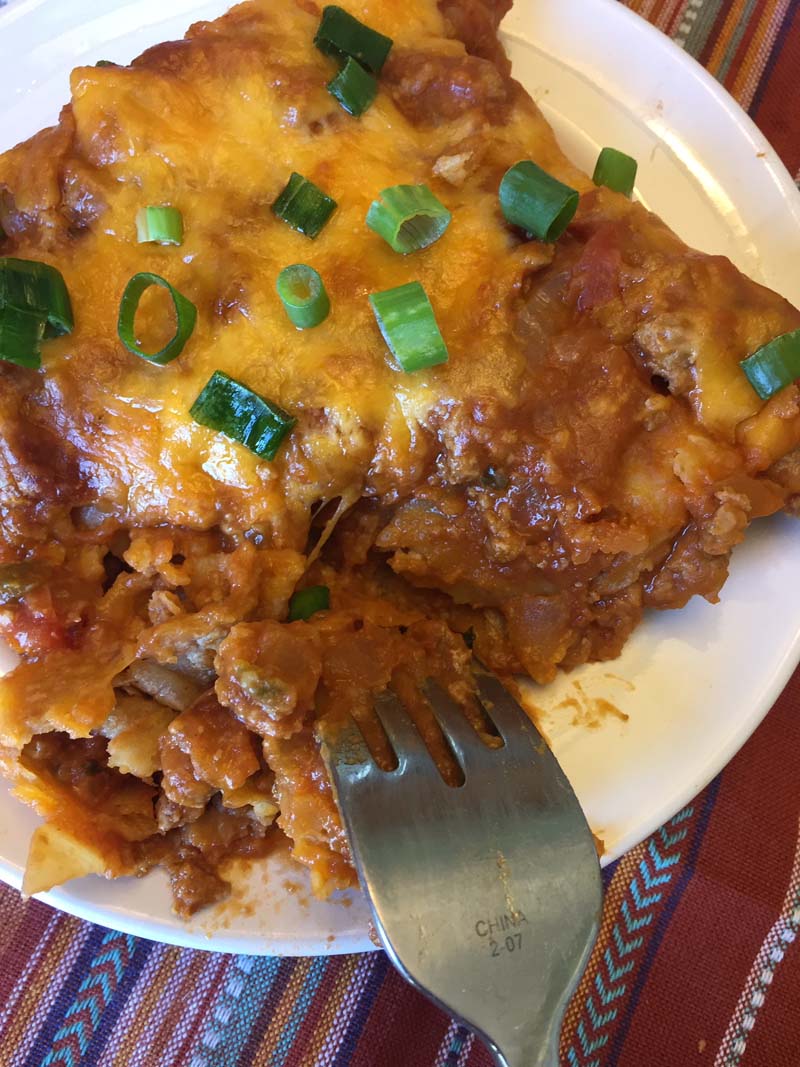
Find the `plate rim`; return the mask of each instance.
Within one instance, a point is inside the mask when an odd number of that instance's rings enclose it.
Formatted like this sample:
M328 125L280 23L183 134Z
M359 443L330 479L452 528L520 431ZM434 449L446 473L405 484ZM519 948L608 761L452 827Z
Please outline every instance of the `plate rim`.
M764 152L769 169L777 184L785 194L789 206L796 218L800 221L800 189L776 149L753 119L724 86L692 55L676 43L674 39L619 0L593 0L607 11L615 10L616 16L632 25L637 25L639 31L664 50L666 54L685 65L693 74L697 82L720 104L731 119L743 130L747 132L750 142Z

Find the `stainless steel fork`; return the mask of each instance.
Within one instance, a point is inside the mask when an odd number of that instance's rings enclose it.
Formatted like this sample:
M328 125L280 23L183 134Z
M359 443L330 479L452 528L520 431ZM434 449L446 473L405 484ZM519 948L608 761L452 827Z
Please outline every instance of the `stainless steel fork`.
M323 734L323 749L363 889L368 896L378 935L395 966L413 985L485 1038L499 1067L557 1067L561 1022L569 999L581 975L598 930L602 896L600 872L594 840L570 784L539 732L494 676L483 674L477 679L481 701L503 744L492 749L479 737L458 705L435 683L428 682L427 697L465 777L459 788L446 785L401 701L388 691L377 700L376 710L399 761L395 771L385 772L375 764L355 723Z

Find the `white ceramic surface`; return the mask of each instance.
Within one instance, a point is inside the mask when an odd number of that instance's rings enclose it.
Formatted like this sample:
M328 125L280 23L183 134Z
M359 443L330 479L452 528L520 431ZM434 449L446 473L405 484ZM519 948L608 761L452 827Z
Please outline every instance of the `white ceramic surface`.
M800 530L787 518L762 522L738 551L719 607L697 601L681 612L649 616L617 662L586 667L531 695L543 712L548 734L611 860L636 843L688 802L738 750L773 703L800 655L800 611L793 592L800 586ZM727 254L742 268L800 304L800 195L765 139L716 83L669 41L614 0L519 0L504 27L516 75L536 98L574 160L589 169L600 146L611 143L640 159L639 196L697 248ZM358 897L324 904L311 900L302 874L277 857L251 872L240 889L243 906L231 904L183 925L171 915L165 879L157 874L142 881L86 879L45 895L51 904L91 920L141 935L191 946L237 952L301 954L369 949L364 904ZM125 62L151 43L181 34L192 20L218 15L227 4L172 0L168 16L157 0L107 0L100 15L91 0L19 0L0 13L0 90L6 105L0 117L0 150L54 120L67 94L70 67L103 58ZM0 878L19 886L27 839L36 819L0 788ZM606 699L630 719L596 715L596 698Z

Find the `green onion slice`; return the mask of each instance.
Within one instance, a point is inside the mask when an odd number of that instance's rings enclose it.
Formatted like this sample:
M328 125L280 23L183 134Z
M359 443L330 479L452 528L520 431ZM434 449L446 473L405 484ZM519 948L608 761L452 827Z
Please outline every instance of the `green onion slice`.
M0 605L4 606L19 600L34 589L38 587L43 583L44 577L41 567L34 563L0 565Z
M287 185L271 207L276 216L296 230L312 239L316 238L324 227L337 206L336 201L327 195L316 185L295 171L291 176Z
M451 221L452 215L425 184L417 185L399 185L383 190L378 200L373 202L368 212L366 220L367 226L387 241L394 251L405 254L426 248L437 241L445 232Z
M601 150L596 165L593 177L594 184L598 186L605 186L630 198L633 192L638 168L638 164L636 160L617 149L606 147Z
M294 264L284 269L278 277L276 287L289 319L299 329L314 328L326 319L330 311L330 301L322 279L317 271L305 264Z
M298 421L281 408L253 391L243 384L216 370L190 409L190 414L196 422L222 433L264 459L273 460L283 440Z
M102 59L96 62L93 66L102 68L105 67L115 67L119 65L115 62Z
M318 585L308 587L293 594L290 600L288 620L291 622L301 620L307 620L319 611L328 610L330 606L330 593L327 586Z
M373 294L369 298L378 324L385 341L405 372L409 373L441 364L448 361L448 351L437 324L432 306L422 285L416 281L390 290Z
M139 210L136 217L137 237L138 243L154 243L179 246L183 243L184 231L182 213L173 207L161 206L147 206Z
M127 284L121 300L118 321L118 335L124 346L133 354L159 365L165 365L179 356L192 333L196 324L197 312L196 306L163 278L151 272L141 272L133 276ZM177 325L175 334L165 347L154 353L145 352L135 335L135 317L143 293L149 288L154 285L165 289L171 297L175 311Z
M45 334L45 322L39 314L10 307L0 308L0 360L35 369L41 366L40 346Z
M379 74L393 45L392 39L370 28L335 4L324 7L322 18L313 43L324 54L338 58L352 57L370 72Z
M510 168L506 173L501 183L499 195L503 214L510 223L521 227L542 241L554 242L563 234L576 212L580 197L577 191L561 183L531 161L522 161Z
M360 63L352 57L348 57L346 63L340 71L327 86L329 92L339 103L343 109L351 115L357 117L364 113L373 103L378 91L378 84L376 78L362 67Z
M56 268L41 262L2 257L0 261L0 310L11 309L32 314L44 321L44 338L50 338L70 333L74 326L72 307L68 291L62 275Z
M800 328L773 339L739 364L761 400L766 400L800 377Z

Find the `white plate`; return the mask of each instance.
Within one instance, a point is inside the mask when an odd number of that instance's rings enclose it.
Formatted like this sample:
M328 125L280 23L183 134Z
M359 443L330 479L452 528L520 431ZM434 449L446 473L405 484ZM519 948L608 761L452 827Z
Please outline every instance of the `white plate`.
M545 710L547 731L594 827L607 843L607 861L634 845L693 798L743 744L776 698L800 656L800 613L794 592L800 587L800 536L792 521L777 518L758 525L738 552L719 607L695 601L687 610L650 616L615 663L587 666L533 696ZM600 146L611 143L640 159L639 196L696 247L730 256L740 267L800 304L800 195L780 162L757 129L707 74L663 36L614 0L520 0L504 26L516 76L532 92L575 161L589 169ZM366 909L360 899L324 904L311 900L302 875L278 859L252 872L242 888L244 903L182 925L171 914L166 881L160 876L109 883L92 877L45 895L55 907L128 932L190 946L240 952L299 954L367 950ZM173 0L168 18L161 0L112 0L98 16L93 0L56 5L43 0L15 0L0 16L0 93L15 104L0 116L0 149L56 119L71 66L101 58L127 61L151 43L180 35L191 20L219 15L226 4ZM0 877L18 886L34 816L0 790ZM591 729L592 708L581 698L576 682L592 697L603 697L630 716L628 723L608 715ZM287 893L286 880L301 888Z

